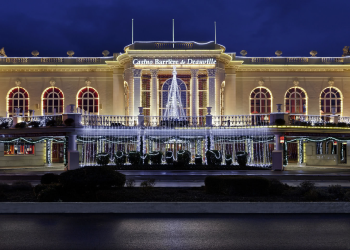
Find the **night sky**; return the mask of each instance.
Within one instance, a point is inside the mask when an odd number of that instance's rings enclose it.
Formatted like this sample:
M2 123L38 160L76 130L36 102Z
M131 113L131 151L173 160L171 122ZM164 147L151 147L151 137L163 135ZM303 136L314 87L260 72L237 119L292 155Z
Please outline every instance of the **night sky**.
M101 52L106 49L112 52L122 52L124 47L131 43L131 19L134 18L134 41L172 41L172 19L175 18L175 41L207 41L214 40L214 21L217 21L217 43L224 45L228 52L239 52L244 49L248 51L248 56L274 56L275 50L283 50L283 56L309 56L310 50L318 50L318 56L342 56L342 49L345 45L350 46L350 0L243 0L239 1L231 0L115 0L108 1L69 0L10 0L2 1L0 19L0 48L5 47L6 55L22 57L31 56L31 51L38 50L41 56L48 57L55 57L66 56L67 50L73 50L76 56L102 56Z

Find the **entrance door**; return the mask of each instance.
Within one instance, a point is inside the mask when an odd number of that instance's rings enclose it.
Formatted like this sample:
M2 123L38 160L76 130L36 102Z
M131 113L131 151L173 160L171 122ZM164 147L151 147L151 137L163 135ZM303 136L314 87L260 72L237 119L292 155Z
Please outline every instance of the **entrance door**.
M63 163L64 161L64 143L53 143L52 146L52 162L55 163Z
M287 147L288 163L298 163L298 143L289 143L288 142Z

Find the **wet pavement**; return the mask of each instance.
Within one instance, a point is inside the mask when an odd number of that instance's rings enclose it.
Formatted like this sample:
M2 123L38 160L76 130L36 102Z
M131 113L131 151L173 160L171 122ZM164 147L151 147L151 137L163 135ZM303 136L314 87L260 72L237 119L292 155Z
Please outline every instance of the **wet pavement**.
M116 249L120 250L127 249L184 249L188 250L195 249L218 249L222 250L229 249L267 249L271 250L278 249L309 249L326 250L350 249L350 215L346 214L241 214L183 214L179 215L167 214L149 214L145 215L139 214L42 214L20 215L2 214L0 218L0 249L4 250L11 249L34 249L38 250L45 249Z

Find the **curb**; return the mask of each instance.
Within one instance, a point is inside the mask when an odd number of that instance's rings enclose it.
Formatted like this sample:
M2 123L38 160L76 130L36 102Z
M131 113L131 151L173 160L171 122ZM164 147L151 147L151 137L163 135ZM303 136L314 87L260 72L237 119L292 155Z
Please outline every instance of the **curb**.
M29 214L36 213L180 213L226 213L230 214L249 213L277 213L279 214L292 213L350 213L350 202L122 202L118 203L112 202L50 202L46 203L32 202L2 202L0 205L0 214L20 214L25 213Z

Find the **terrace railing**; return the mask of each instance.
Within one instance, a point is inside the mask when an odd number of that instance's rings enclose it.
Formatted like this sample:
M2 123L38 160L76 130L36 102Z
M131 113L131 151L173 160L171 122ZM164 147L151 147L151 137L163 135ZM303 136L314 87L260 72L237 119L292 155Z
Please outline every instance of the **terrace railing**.
M99 115L82 115L82 117L81 122L83 126L102 127L113 127L117 128L137 126L138 124L138 117L136 116L119 116Z
M169 128L190 127L205 127L206 125L206 118L205 116L201 116L191 117L191 116L178 119L170 119L165 117L159 116L145 116L144 119L144 126L149 127L158 127Z
M218 127L232 127L253 126L264 126L269 125L269 114L252 114L248 115L242 115L222 116L213 116L212 121L213 126Z
M0 125L6 123L7 123L7 127L11 127L13 124L13 118L11 117L0 117Z
M310 125L318 124L322 124L331 122L331 120L332 120L330 115L324 115L322 116L318 115L314 115L296 114L290 114L289 117L291 126L292 125L301 125L298 123L302 122L306 122L312 124Z
M58 126L64 125L63 124L62 116L61 114L58 114L54 115L36 116L27 116L21 117L21 121L23 121L29 124L32 122L40 122L40 127L46 126L47 122L51 121L55 121L55 125Z

